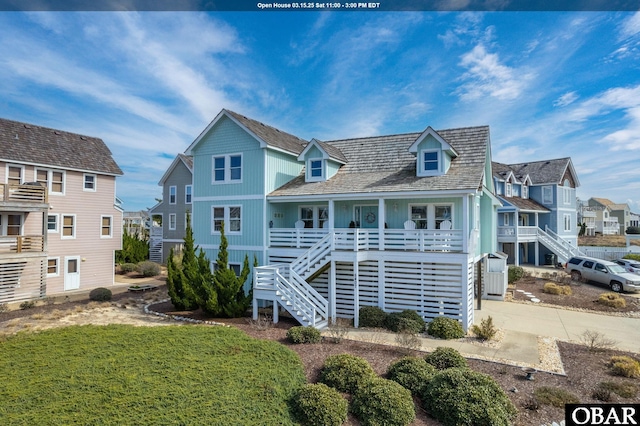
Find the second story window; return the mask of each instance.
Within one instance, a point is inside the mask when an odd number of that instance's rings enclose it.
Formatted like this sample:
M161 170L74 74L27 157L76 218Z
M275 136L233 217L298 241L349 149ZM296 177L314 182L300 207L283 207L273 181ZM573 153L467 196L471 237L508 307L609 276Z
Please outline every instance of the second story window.
M64 172L55 171L51 171L51 186L50 191L53 193L64 193Z
M543 186L542 189L542 200L543 204L552 204L553 202L553 190L552 186Z
M175 186L170 186L169 189L169 204L176 204L177 194L177 187Z
M216 184L219 183L241 183L242 179L242 154L232 154L230 155L213 156L213 160L212 183Z
M96 175L90 174L84 174L83 181L83 190L86 191L96 191Z
M65 172L61 171L48 170L44 169L36 169L35 177L37 182L46 187L51 194L64 194L65 184Z
M75 215L62 215L62 234L61 238L68 239L76 238L75 225Z
M185 204L191 204L192 202L192 185L186 185L185 188Z
M439 171L438 152L436 151L428 151L423 153L423 166L425 172Z
M7 183L10 185L20 185L23 181L24 169L20 166L8 166L7 175Z
M528 191L528 187L527 185L523 185L522 188L522 197L523 199L527 199L529 198Z

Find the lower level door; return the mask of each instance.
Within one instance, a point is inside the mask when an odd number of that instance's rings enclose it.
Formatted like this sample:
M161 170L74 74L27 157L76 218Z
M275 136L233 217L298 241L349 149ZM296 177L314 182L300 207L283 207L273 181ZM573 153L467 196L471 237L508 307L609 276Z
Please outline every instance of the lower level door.
M64 291L79 289L80 285L80 256L71 256L69 257L65 257L64 284Z

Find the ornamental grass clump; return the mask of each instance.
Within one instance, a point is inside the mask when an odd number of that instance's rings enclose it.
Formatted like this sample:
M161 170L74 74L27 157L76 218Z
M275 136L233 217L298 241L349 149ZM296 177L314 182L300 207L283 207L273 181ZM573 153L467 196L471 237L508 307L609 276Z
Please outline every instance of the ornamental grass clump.
M617 308L622 308L626 307L626 303L623 297L617 293L607 292L608 293L603 293L598 297L597 302L606 306Z
M446 426L470 425L479 426L509 426L517 415L517 410L506 394L490 376L467 369L452 368L436 373L424 388L421 394L422 403L426 411Z
M427 354L424 358L427 363L433 366L438 370L443 370L451 368L467 368L468 364L466 360L456 349L448 347L438 347L432 352Z
M562 286L552 282L548 282L544 284L542 292L555 295L571 295L572 293L571 287L567 285Z
M365 426L376 426L380 425L393 426L403 426L411 424L415 418L415 411L413 399L410 391L394 381L389 380L378 377L373 377L362 384L355 392L352 402L352 410L355 416L359 419L361 424Z
M562 388L542 386L534 390L534 396L540 404L551 405L557 407L563 407L567 404L575 404L580 402L577 396Z
M357 388L359 384L375 376L375 372L368 362L364 359L350 354L339 354L330 356L326 358L323 368L320 374L319 381L341 392L349 393L353 394Z
M443 339L456 339L464 337L465 333L461 323L457 319L441 316L433 319L427 326L427 333L432 336Z
M319 330L312 326L294 326L289 329L286 334L287 339L292 343L296 344L311 343L320 343L322 339L321 334Z
M408 356L400 359L391 364L387 372L388 378L398 383L410 391L414 395L419 395L423 387L426 385L436 372L436 368L432 365L427 363L422 357Z
M346 421L348 412L348 402L337 390L322 383L308 384L303 385L294 397L292 401L293 412L301 424L312 426L340 426Z
M608 364L609 370L613 375L631 378L640 378L640 361L637 360L629 356L612 356Z

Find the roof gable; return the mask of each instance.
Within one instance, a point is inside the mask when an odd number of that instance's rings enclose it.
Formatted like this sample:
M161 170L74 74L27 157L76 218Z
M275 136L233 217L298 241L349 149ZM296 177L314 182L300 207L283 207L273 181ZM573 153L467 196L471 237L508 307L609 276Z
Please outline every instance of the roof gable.
M111 152L103 141L97 138L4 119L0 119L0 160L10 162L38 165L68 170L84 171L112 175L123 175L122 171L113 158Z
M305 161L307 154L315 147L321 152L322 158L326 160L330 159L342 164L346 164L347 161L340 149L329 144L320 141L314 138L309 142L300 154L297 159L300 161Z
M448 152L452 157L456 157L458 154L448 142L444 139L429 125L420 135L415 141L409 148L409 152L413 153L417 153L420 144L429 136L431 136L437 141L441 144L441 149Z
M193 175L193 157L182 154L178 154L173 161L166 171L163 175L158 184L159 186L163 186L166 181L178 164L183 164L188 170Z
M302 152L307 141L273 127L226 109L223 109L209 124L185 151L185 154L191 155L192 151L205 137L223 117L227 117L240 127L259 142L261 148L269 148L279 150L288 153L298 155Z

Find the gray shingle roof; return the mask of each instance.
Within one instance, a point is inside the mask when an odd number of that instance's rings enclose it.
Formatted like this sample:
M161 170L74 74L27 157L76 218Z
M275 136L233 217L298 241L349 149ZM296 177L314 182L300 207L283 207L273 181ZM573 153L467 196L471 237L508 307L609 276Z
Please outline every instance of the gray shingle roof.
M346 157L344 155L339 148L333 145L324 142L318 141L318 142L322 148L326 151L330 158L337 160L342 163L346 163L347 161Z
M270 196L290 196L320 194L338 194L446 190L476 190L482 186L487 149L490 142L488 126L481 126L437 131L439 135L444 139L458 152L459 156L452 160L450 168L447 173L441 176L417 177L416 172L416 157L407 150L422 133L415 133L330 141L324 143L338 148L348 162L331 178L323 182L305 182L304 171L294 179L271 193Z
M562 180L565 172L571 161L570 157L563 158L507 165L494 162L492 165L495 176L503 178L507 176L499 174L507 168L513 172L517 179L521 181L528 174L533 184L555 183L562 184Z
M185 164L189 169L191 171L193 171L193 158L194 157L183 154L178 154L179 156Z
M308 142L295 136L265 124L229 110L223 110L235 119L270 146L274 147L299 155L302 151Z
M507 197L499 195L498 197L503 201L514 206L520 210L538 211L545 212L549 212L550 210L535 201L531 199L525 199L518 197Z
M38 164L63 169L70 169L115 175L122 175L123 173L112 157L112 153L101 139L4 119L0 119L0 160L9 162Z

